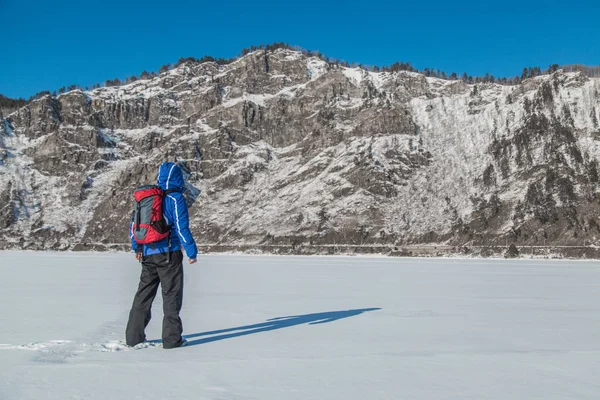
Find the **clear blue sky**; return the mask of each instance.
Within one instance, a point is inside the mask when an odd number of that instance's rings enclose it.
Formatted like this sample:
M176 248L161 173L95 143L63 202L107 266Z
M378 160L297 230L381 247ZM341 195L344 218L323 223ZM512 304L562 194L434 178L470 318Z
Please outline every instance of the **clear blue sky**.
M155 72L163 64L176 62L180 57L211 55L217 57L233 57L244 47L281 41L322 52L333 58L370 65L387 65L397 61L409 61L419 69L427 67L452 72L482 75L488 72L496 76L519 76L524 66L540 66L543 70L551 63L600 65L600 1L525 1L521 0L495 1L480 0L452 1L357 1L306 0L302 1L201 1L107 0L97 1L63 0L47 1L0 0L0 25L3 37L0 66L0 93L13 97L28 97L42 90L56 90L64 85L77 84L84 86L114 78L123 78L146 70Z

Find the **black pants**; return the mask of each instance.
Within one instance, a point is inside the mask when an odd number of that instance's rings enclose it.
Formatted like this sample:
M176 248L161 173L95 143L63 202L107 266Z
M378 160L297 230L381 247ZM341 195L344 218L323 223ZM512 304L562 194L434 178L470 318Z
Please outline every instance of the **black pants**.
M130 347L142 342L146 339L145 334L145 329L151 318L151 307L160 282L162 289L164 318L162 330L163 348L176 348L182 343L182 322L179 316L183 299L183 256L181 251L175 251L170 253L170 258L165 254L156 254L143 257L139 287L133 301L126 330L126 342Z

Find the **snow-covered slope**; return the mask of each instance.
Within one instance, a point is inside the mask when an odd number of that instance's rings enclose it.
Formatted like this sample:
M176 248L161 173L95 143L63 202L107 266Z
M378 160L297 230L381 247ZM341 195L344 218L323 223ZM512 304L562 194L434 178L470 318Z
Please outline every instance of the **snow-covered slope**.
M556 73L526 80L516 87L491 84L468 85L460 81L447 81L409 72L374 72L338 66L286 49L253 52L228 65L186 63L155 78L86 92L77 91L37 100L7 117L0 126L0 218L4 247L53 248L99 248L128 242L126 230L133 187L153 181L158 163L178 159L187 171L193 228L201 243L273 245L342 244L470 243L481 244L578 244L598 236L598 149L600 137L600 80L577 73Z
M187 266L183 312L184 333L191 345L182 349L163 350L160 343L162 308L159 294L147 332L151 342L138 349L125 348L122 343L129 307L138 282L139 266L130 254L1 252L2 278L0 282L0 399L5 400L208 399L307 400L411 399L415 400L596 399L598 395L600 308L598 301L600 274L597 263L573 262L446 260L349 257L294 257L202 256L197 264Z

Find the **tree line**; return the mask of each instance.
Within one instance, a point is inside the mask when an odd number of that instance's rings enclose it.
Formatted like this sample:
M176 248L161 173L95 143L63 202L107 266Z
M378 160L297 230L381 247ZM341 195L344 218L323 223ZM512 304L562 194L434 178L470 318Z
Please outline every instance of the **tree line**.
M16 109L22 107L27 104L28 101L22 98L16 99L9 98L0 94L0 109L4 108L11 109Z
M433 77L448 80L461 80L468 84L493 83L504 85L516 85L527 79L555 72L561 68L568 72L580 71L591 77L600 77L600 67L589 67L578 64L562 66L555 64L550 65L545 71L538 66L524 68L521 74L513 77L497 77L488 73L482 76L471 76L465 72L461 74L454 72L449 73L433 68L424 68L420 70L412 66L410 62L396 62L390 65L379 66L375 65L367 65L330 58L324 53L305 49L282 42L276 42L271 44L263 44L242 49L238 56L227 58L217 58L206 55L200 58L190 57L182 57L174 64L168 63L161 66L157 72L149 72L145 70L138 76L132 75L123 80L118 78L106 80L103 84L98 83L84 87L75 84L61 87L58 92L60 94L77 89L87 91L103 87L109 87L132 83L138 80L145 80L154 78L163 73L187 63L198 64L208 62L213 62L219 65L227 65L250 53L261 50L267 52L283 48L301 52L308 57L318 57L332 66L340 66L352 68L357 67L374 72L393 72L404 71L420 73L428 77ZM50 92L46 90L37 93L28 100L18 99L14 101L26 102L48 95L57 96L57 91Z

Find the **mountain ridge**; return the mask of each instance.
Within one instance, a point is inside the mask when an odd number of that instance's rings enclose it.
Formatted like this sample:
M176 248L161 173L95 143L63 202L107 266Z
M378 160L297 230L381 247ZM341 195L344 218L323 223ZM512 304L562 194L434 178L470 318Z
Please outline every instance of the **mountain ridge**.
M207 62L213 62L219 65L228 65L251 53L262 51L266 53L282 49L296 51L308 57L316 57L332 65L353 68L357 67L374 72L387 72L404 71L417 72L429 77L435 77L446 80L461 80L469 84L491 82L506 85L515 85L528 78L553 73L562 68L565 72L582 72L589 77L600 77L600 66L591 66L583 64L568 64L562 65L550 64L547 70L543 70L538 66L523 68L522 72L513 76L496 77L492 74L487 73L474 76L466 72L460 73L443 71L439 69L426 67L420 70L409 62L397 61L388 65L365 65L336 58L331 58L319 51L308 50L281 42L244 48L238 55L228 58L218 58L208 55L199 58L193 57L182 57L174 64L168 63L163 65L158 69L158 74L166 72L172 68L176 68L185 63L201 64ZM144 70L140 75L132 75L125 78L108 79L102 84L98 83L84 87L86 92L104 86L119 86L133 82L140 79L147 79L157 77L157 72ZM50 94L56 97L57 91L42 90L29 98L29 100L19 99L7 99L8 101L27 102ZM85 90L81 85L72 84L58 89L59 95L76 89ZM0 109L2 106L2 97L0 97Z

